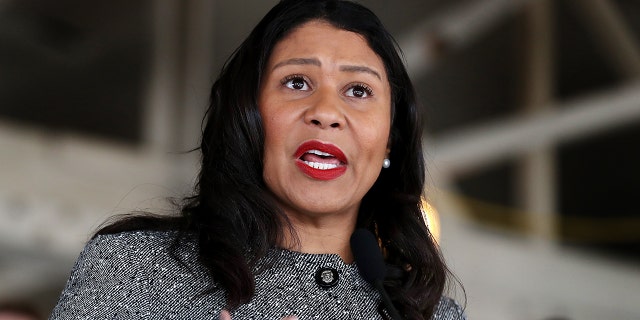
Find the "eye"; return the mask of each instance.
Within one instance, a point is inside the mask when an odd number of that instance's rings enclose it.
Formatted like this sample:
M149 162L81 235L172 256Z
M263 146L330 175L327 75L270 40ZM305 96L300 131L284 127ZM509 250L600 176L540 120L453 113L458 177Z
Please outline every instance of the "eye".
M372 89L368 86L364 84L356 84L351 86L350 86L345 93L346 95L350 97L361 98L367 98L373 94Z
M290 75L292 76L288 76L282 80L282 85L285 86L290 89L295 90L306 91L310 90L310 87L304 77L305 76L299 75Z

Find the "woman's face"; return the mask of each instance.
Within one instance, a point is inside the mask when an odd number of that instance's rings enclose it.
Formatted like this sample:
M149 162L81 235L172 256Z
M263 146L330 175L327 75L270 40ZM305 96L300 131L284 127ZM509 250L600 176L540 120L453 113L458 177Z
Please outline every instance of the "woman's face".
M355 218L362 198L379 176L387 150L390 128L390 88L383 62L359 34L336 28L323 21L311 21L295 29L274 47L263 76L258 103L265 130L264 165L263 176L266 184L276 197L285 213L292 217L317 217L332 214L347 214Z

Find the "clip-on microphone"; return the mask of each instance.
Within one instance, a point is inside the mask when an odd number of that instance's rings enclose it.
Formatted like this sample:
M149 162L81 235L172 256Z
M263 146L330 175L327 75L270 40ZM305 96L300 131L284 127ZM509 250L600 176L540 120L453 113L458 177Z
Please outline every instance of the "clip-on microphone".
M367 229L360 228L355 230L350 239L351 249L358 267L364 279L375 287L379 293L386 308L392 319L399 320L403 320L397 311L383 286L383 281L386 275L386 266L380 249L378 246L378 242L374 235Z

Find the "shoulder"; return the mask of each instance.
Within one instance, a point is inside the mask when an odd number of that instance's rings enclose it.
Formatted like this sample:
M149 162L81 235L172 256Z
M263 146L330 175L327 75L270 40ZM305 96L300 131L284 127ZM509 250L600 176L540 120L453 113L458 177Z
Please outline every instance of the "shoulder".
M462 307L454 300L448 297L443 296L440 301L436 309L432 318L434 320L466 320L466 316Z
M193 268L198 265L196 241L190 236L180 235L174 231L131 231L119 233L100 235L96 236L89 241L80 255L72 272L72 276L77 275L96 276L116 278L127 276L132 279L137 276L146 276L140 280L146 279L150 275L162 270L181 271L186 268Z
M182 280L193 277L204 278L197 264L197 248L195 242L186 237L175 246L177 233L168 231L133 231L113 234L99 235L90 240L78 258L51 318L81 318L88 319L115 316L136 318L143 314L147 308L150 299L154 299L161 292L167 292L166 288L178 285L175 275L184 275Z
M140 256L150 256L162 254L169 250L176 238L178 233L170 231L130 231L121 233L97 235L89 241L82 252L81 256L110 257L108 258L118 257L122 258Z
M163 260L169 256L176 238L176 232L160 231L134 231L112 234L98 235L93 238L86 244L77 261L74 271L82 267L89 268L98 268L103 271L118 269L121 267L132 269L138 266L147 265L149 261L159 259ZM179 249L184 252L194 251L193 245L186 241Z

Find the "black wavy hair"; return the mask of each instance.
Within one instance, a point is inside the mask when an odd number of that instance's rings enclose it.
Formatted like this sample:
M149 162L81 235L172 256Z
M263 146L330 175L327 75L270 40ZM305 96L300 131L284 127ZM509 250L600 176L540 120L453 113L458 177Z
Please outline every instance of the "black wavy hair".
M427 227L420 207L425 177L425 169L421 145L422 127L414 90L403 63L396 42L372 11L354 2L338 0L283 0L271 9L229 59L212 87L210 102L201 142L202 161L194 195L186 198L179 217L136 217L124 220L102 229L99 234L135 229L176 228L195 235L199 243L199 259L214 278L227 292L227 307L232 309L251 300L255 291L255 282L252 271L258 260L283 239L283 234L293 230L263 181L263 160L264 132L257 102L263 72L274 46L298 26L313 20L322 20L338 28L360 34L384 63L391 89L392 124L390 140L391 151L389 157L393 166L383 170L375 183L362 200L356 227L368 228L378 237L389 269L384 285L400 313L407 319L429 319L441 297L447 277L447 270L438 248Z

